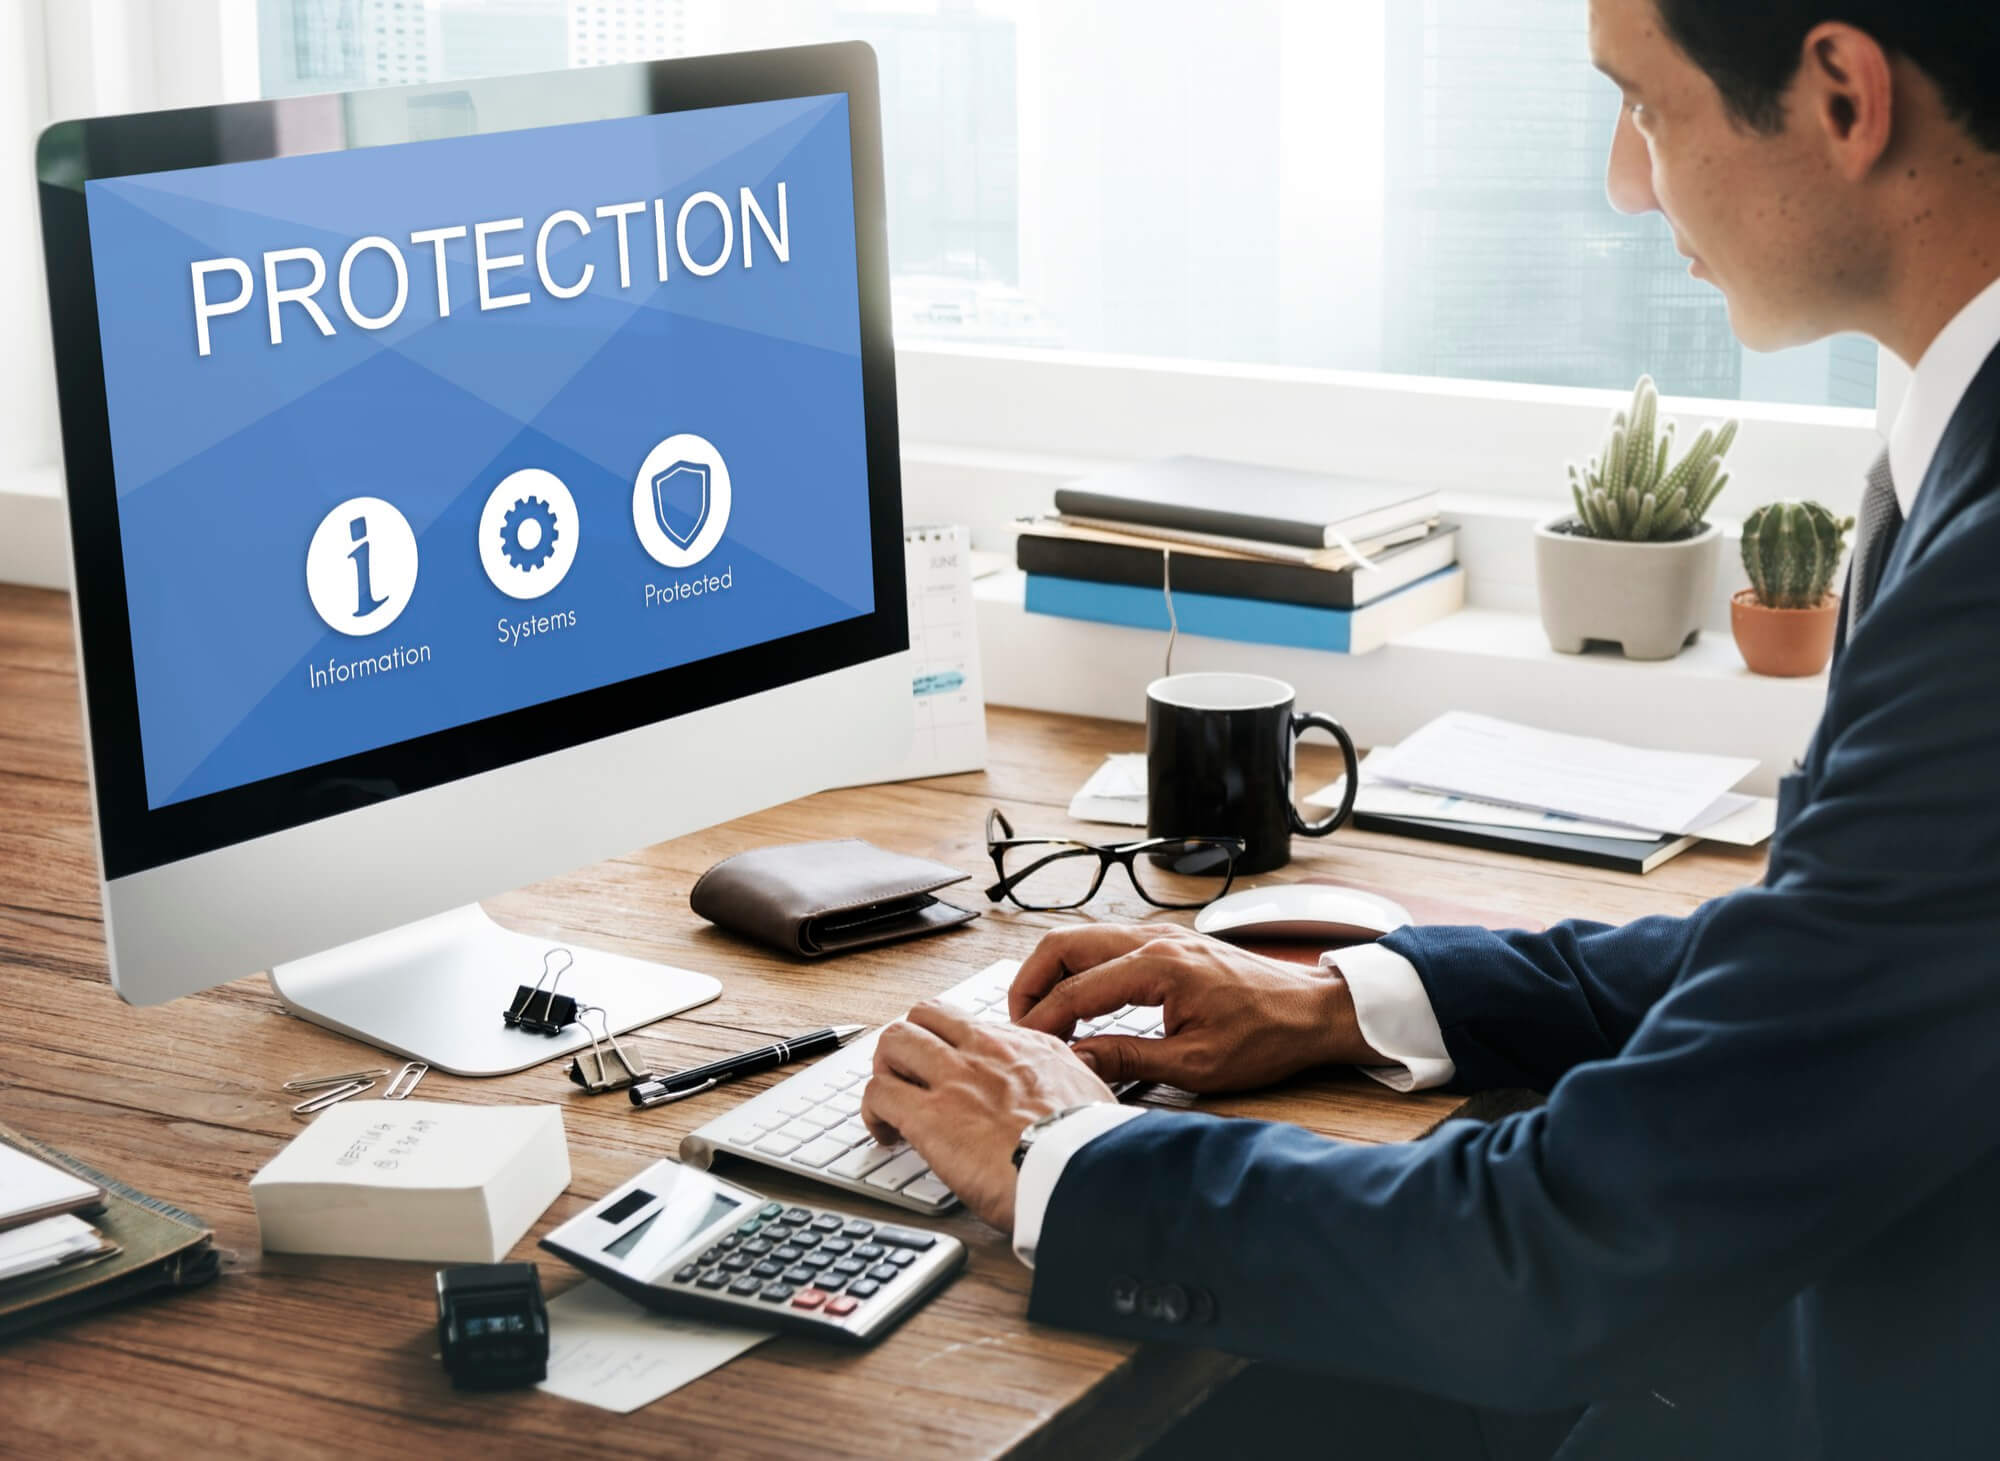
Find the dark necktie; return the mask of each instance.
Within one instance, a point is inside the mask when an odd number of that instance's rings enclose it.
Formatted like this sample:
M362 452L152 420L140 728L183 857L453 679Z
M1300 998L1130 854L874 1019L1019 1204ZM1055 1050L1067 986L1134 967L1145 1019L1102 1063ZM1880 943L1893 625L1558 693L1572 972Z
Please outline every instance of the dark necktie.
M1888 453L1886 449L1870 468L1860 509L1847 593L1844 598L1841 640L1845 642L1866 611L1878 587L1882 573L1903 524L1903 517L1893 484Z

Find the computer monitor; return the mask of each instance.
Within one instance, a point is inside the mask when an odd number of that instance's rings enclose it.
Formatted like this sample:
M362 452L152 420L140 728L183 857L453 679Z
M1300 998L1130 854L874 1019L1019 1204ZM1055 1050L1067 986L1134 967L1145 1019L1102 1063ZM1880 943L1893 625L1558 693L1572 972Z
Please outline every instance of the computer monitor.
M512 935L467 903L894 765L912 724L878 98L872 52L858 43L65 122L42 134L38 162L70 509L75 604L111 980L128 1001L154 1003L269 968L281 999L305 1017L462 1074L517 1070L586 1043L575 1025L553 1040L505 1026L514 990L564 966L550 941ZM714 979L575 947L559 987L624 1031L715 996Z

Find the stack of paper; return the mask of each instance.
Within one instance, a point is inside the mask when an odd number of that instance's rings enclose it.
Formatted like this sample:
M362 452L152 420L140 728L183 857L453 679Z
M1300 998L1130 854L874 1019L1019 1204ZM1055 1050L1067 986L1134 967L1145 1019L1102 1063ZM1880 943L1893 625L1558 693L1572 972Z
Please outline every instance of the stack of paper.
M87 1258L109 1255L114 1250L91 1225L73 1216L64 1215L35 1222L0 1233L0 1283L36 1274Z
M1466 712L1451 712L1427 724L1396 747L1379 748L1366 760L1355 806L1361 812L1645 841L1668 837L1697 837L1749 846L1765 841L1775 825L1775 801L1736 794L1730 789L1758 766L1754 759L1639 749L1601 740L1540 730ZM1337 783L1308 798L1317 805L1337 805L1342 785Z
M1147 759L1145 753L1111 754L1074 797L1069 807L1069 815L1077 820L1143 828L1147 823Z

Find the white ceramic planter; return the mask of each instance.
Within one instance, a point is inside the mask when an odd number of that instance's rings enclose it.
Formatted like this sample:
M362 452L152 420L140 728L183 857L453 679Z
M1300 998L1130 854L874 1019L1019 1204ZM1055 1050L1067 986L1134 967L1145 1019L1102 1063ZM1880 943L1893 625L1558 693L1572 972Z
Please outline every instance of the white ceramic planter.
M1711 523L1696 537L1672 542L1618 542L1556 532L1553 525L1574 520L1572 513L1561 513L1538 524L1535 530L1538 598L1543 626L1553 650L1579 654L1591 640L1616 643L1628 659L1661 660L1674 657L1697 638L1714 586L1722 532Z

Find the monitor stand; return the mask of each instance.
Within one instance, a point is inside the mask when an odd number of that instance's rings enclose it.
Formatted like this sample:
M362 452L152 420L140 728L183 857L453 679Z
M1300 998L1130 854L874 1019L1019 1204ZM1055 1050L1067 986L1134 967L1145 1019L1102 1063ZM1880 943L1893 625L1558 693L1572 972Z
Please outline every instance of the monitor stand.
M711 976L504 930L474 904L271 969L269 979L284 1007L302 1018L455 1075L482 1077L513 1073L590 1047L590 1032L575 1024L550 1037L508 1027L502 1017L521 985L535 985L551 949L568 949L575 959L557 984L557 992L605 1009L611 1033L624 1033L715 999L721 988Z

